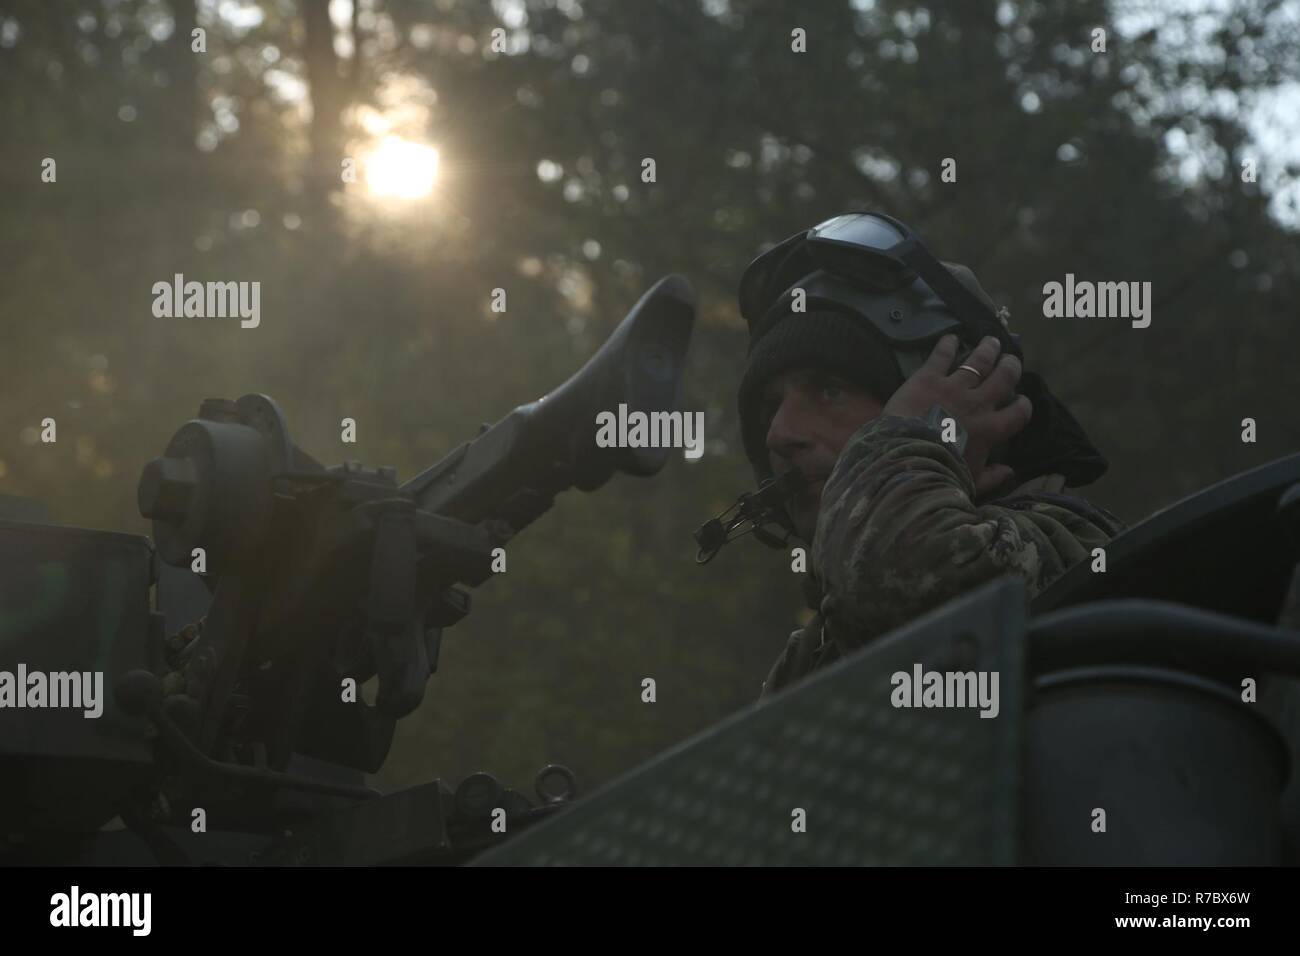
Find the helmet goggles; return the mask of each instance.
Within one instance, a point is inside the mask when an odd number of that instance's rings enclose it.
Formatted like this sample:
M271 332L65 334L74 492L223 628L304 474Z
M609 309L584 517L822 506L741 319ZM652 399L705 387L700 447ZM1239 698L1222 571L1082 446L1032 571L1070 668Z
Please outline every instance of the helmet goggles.
M741 276L740 308L754 335L761 334L763 327L789 313L796 291L802 289L808 306L823 305L848 309L867 319L896 348L915 348L953 330L972 345L987 334L999 339L1003 352L1022 357L1018 336L1009 333L1000 317L935 258L918 235L897 219L876 212L839 215L793 236L756 258Z

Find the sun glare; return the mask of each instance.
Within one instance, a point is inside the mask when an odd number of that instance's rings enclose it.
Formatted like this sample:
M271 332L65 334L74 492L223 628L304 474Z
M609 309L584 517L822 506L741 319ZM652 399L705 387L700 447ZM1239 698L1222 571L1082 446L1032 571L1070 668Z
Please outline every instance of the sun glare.
M439 152L432 147L390 135L381 140L366 158L364 176L367 188L375 196L405 199L419 199L428 196L432 191L439 164Z

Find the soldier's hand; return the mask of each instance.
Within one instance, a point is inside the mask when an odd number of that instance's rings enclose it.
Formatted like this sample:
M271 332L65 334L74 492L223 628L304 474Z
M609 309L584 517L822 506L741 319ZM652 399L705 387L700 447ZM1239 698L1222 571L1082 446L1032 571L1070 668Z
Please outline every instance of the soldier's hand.
M988 465L988 457L994 448L1004 443L1024 429L1032 417L1032 403L1027 397L1014 395L1022 370L1021 362L1014 355L1000 355L1002 344L993 336L984 338L961 364L968 367L950 371L957 355L958 339L953 334L942 337L924 364L903 383L885 405L881 414L923 418L935 404L940 405L960 422L968 436L963 456L971 473L977 496L993 491L1015 477L1012 468L1002 464Z

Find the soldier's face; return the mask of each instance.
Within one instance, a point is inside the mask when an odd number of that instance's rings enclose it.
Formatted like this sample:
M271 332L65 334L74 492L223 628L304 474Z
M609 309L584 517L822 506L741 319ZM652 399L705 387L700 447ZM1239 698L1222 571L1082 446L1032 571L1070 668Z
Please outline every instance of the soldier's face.
M801 368L788 371L773 379L764 390L760 411L767 428L766 441L771 469L778 477L793 469L801 470L807 482L803 492L794 499L788 509L800 538L810 544L815 530L823 485L849 438L863 425L880 415L884 405L870 393L834 374L816 369Z

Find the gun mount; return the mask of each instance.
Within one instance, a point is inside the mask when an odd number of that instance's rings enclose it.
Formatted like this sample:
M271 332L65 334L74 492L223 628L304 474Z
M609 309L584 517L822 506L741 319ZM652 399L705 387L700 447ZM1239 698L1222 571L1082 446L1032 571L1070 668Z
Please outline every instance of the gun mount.
M683 278L669 275L644 294L598 352L561 387L515 410L414 479L399 485L394 469L349 462L327 468L294 444L280 406L264 395L207 400L143 472L138 489L140 513L153 521L155 550L137 536L11 524L4 556L19 578L33 576L31 556L44 551L34 586L56 588L45 616L10 619L6 655L39 666L96 660L114 683L115 697L93 730L67 720L4 719L0 753L10 770L0 810L19 842L18 857L82 859L89 835L117 814L166 863L208 858L212 842L197 850L173 824L196 806L243 835L228 860L318 861L453 860L476 845L494 808L504 808L514 828L550 811L577 792L572 775L563 767L546 767L536 780L540 807L481 773L453 790L435 781L418 796L380 796L362 785L362 773L378 770L387 756L397 720L417 708L438 658L442 633L470 612L469 591L490 578L493 552L551 507L556 495L570 488L594 492L617 473L654 476L668 460L666 448L602 448L595 443L597 413L623 404L646 413L677 408L694 315L694 292ZM166 641L165 614L148 608L148 585L172 580L159 564L201 571L212 597L202 624ZM129 604L95 626L74 608L58 612L59 599L98 594L90 578L106 568L120 568L108 598ZM382 851L392 812L400 812L420 836ZM282 839L280 823L305 816L314 821L308 837ZM379 684L373 707L355 690L373 677ZM99 637L88 647L63 628L80 628ZM256 834L275 820L276 846Z

